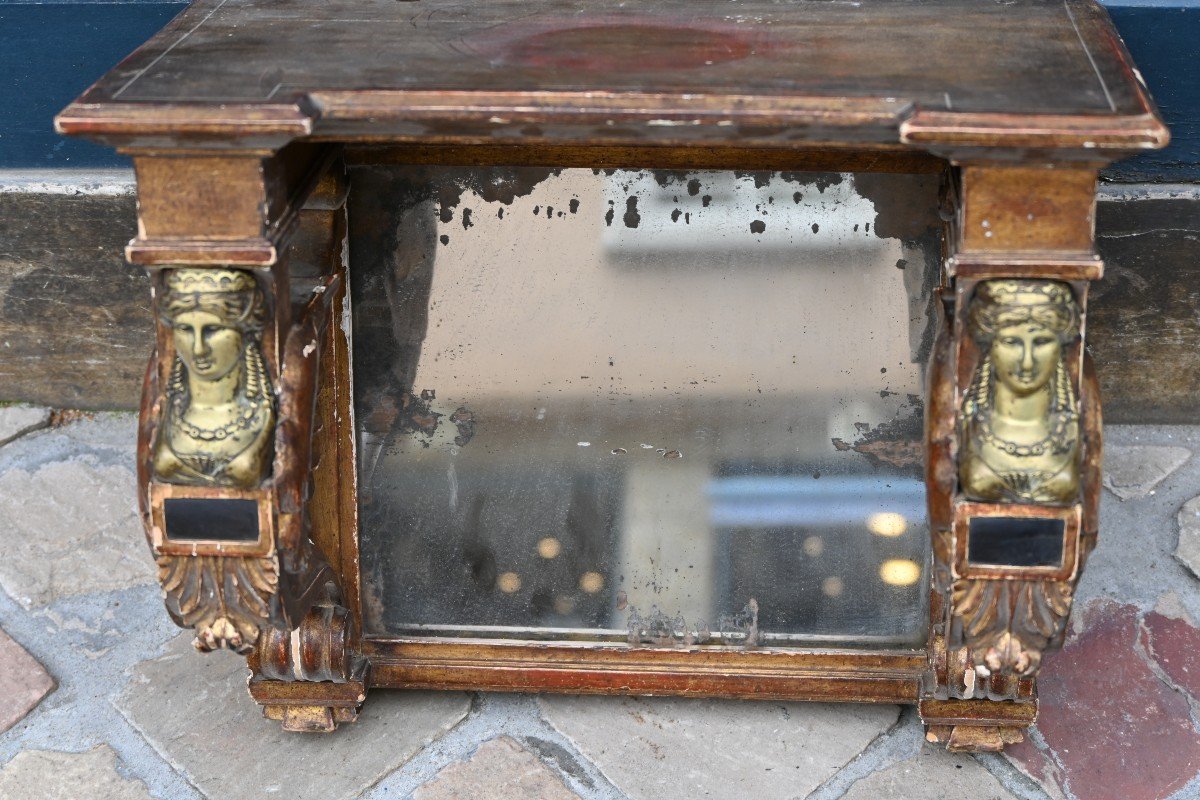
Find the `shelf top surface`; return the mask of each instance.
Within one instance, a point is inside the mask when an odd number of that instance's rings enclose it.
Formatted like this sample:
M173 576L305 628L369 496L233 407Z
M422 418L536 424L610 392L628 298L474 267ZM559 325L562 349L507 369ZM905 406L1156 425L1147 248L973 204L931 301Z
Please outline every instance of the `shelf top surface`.
M945 128L1028 132L1030 122L1061 135L1047 146L1065 147L1064 131L1100 134L1099 148L1136 149L1161 145L1165 133L1107 16L1092 0L651 0L633 3L615 0L200 0L94 86L59 118L62 131L87 135L166 135L173 124L182 137L261 134L295 110L293 128L305 136L435 141L542 135L580 142L609 138L648 143L658 140L720 141L741 132L788 142L850 141L914 145L945 138ZM906 143L903 125L915 121L916 136Z

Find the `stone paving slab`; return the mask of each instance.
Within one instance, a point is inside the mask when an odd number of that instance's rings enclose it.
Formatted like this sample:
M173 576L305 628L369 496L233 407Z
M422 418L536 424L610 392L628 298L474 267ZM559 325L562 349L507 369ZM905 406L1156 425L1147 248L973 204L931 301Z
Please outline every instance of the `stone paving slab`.
M921 747L913 757L876 772L858 781L842 796L842 800L879 800L884 797L899 800L946 800L951 797L966 800L1009 800L1015 796L1001 785L988 771L969 755L947 753L942 747Z
M436 778L417 789L412 800L578 800L578 796L569 790L562 781L540 762L532 753L523 749L511 738L502 736L483 743L468 761L453 764L443 769Z
M1005 755L1055 797L1074 797L1080 800L1163 800L1187 786L1200 772L1200 736L1192 720L1187 698L1158 678L1141 643L1139 613L1136 607L1098 600L1084 609L1076 609L1081 633L1068 641L1061 653L1050 654L1045 658L1039 685L1040 710L1033 740L1007 748Z
M93 456L83 455L66 461L44 464L30 471L13 467L0 476L0 586L25 607L43 606L62 596L114 590L154 580L153 565L136 512L135 476L131 466L100 465Z
M55 686L55 682L38 661L0 628L0 733L6 731L26 716Z
M1194 703L1200 703L1200 630L1184 615L1169 615L1157 610L1145 615L1142 620L1141 643L1147 654L1161 671L1162 675L1176 689L1189 695Z
M1178 544L1177 513L1186 502L1200 494L1200 458L1192 457L1146 495L1123 501L1108 489L1101 493L1100 527L1097 547L1090 556L1077 590L1076 605L1081 608L1090 600L1106 598L1145 609L1152 608L1164 592L1175 591L1193 618L1200 619L1200 584L1188 569L1170 556ZM1153 446L1186 448L1194 453L1200 453L1200 426L1107 426L1105 430L1105 455L1117 446Z
M1147 496L1172 473L1189 460L1192 451L1184 447L1147 445L1108 445L1104 452L1103 485L1123 501Z
M23 435L47 426L50 420L50 409L41 407L17 405L0 406L0 447Z
M1194 576L1200 578L1200 495L1184 504L1177 515L1178 533L1178 543L1174 553L1175 558L1188 568Z
M74 753L40 750L27 750L18 754L0 770L0 798L7 800L117 800L153 800L146 786L140 781L123 777L116 771L116 755L109 747L102 745L83 753Z
M63 424L29 434L0 447L0 588L27 608L47 605L62 597L117 590L154 582L154 567L137 514L134 463L136 417L130 414L84 415L65 413L58 415Z
M702 700L677 698L543 697L538 699L544 718L597 766L608 779L633 800L696 800L703 797L766 800L805 797L896 722L899 709L893 706L846 705Z
M461 721L470 709L469 697L461 693L378 691L369 696L357 723L344 725L331 735L287 733L279 723L262 718L260 707L247 695L245 658L230 653L198 654L191 644L192 635L185 633L172 640L163 656L143 662L134 669L131 682L114 704L152 746L206 796L215 800L246 800L272 795L293 800L348 800L357 796Z

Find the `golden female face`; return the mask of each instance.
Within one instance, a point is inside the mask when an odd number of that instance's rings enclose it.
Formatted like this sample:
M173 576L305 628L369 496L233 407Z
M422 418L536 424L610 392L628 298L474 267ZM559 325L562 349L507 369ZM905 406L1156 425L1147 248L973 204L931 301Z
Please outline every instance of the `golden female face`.
M176 350L191 374L203 380L216 381L228 375L239 363L243 347L243 336L239 330L229 326L222 318L211 312L199 309L179 313L173 320L173 335Z
M1017 396L1027 396L1044 388L1053 377L1062 355L1062 345L1057 335L1046 326L1031 321L999 328L992 341L990 353L997 380Z

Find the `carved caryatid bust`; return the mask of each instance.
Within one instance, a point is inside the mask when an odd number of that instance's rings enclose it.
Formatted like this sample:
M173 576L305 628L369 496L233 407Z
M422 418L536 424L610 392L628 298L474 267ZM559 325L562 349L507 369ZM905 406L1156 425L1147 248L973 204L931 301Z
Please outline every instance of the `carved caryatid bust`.
M1065 347L1079 334L1079 309L1069 285L1055 280L988 280L977 286L967 314L968 331L977 343L981 358L961 408L960 489L970 499L991 502L1069 504L1077 500L1079 485L1079 408L1064 360Z
M258 485L267 471L272 448L275 415L270 381L260 347L266 315L265 298L252 273L226 269L176 268L167 272L159 307L163 322L172 329L176 356L167 388L165 405L154 453L154 474L160 480L178 484L251 488Z

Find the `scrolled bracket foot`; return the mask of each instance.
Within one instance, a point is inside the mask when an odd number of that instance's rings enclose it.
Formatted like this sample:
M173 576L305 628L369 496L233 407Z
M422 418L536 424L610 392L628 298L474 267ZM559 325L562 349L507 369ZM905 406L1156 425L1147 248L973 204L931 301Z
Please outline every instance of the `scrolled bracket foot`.
M161 268L153 273L158 337L144 380L138 438L139 502L148 540L157 562L167 608L176 624L196 631L195 647L204 652L227 648L251 656L265 635L298 628L314 604L337 593L337 577L313 539L305 499L310 478L320 344L327 334L331 300L341 279L331 275L289 326L291 300L284 275L235 267L180 267ZM330 663L326 668L345 677L350 667Z
M281 629L268 629L260 636L252 667L256 673L269 680L345 683L354 679L355 660L349 646L353 633L348 610L329 598L313 607L296 628L290 631Z
M944 744L948 751L973 753L988 752L1002 752L1005 746L1024 741L1024 729L1019 727L1001 726L935 725L926 726L926 740L932 743Z
M956 256L957 274L942 290L946 299L927 378L927 482L933 555L929 664L921 710L931 738L956 751L997 751L1020 734L1036 713L1035 681L1043 654L1060 648L1069 622L1075 588L1097 537L1102 440L1101 416L1095 375L1083 344L1088 274L1067 274L1051 264L1037 277L1006 276L1004 264L974 263ZM960 704L961 718L947 718L949 706L927 712L925 702ZM1006 716L1026 708L1030 720L1014 722Z
M1001 752L1008 744L1015 744L1024 740L1024 731L1035 721L1037 713L1036 698L1021 702L980 700L936 700L926 698L919 703L919 712L925 727L927 741L944 745L950 752Z
M307 733L328 733L336 729L337 725L356 721L359 708L366 698L369 675L369 665L364 659L358 659L353 665L347 680L339 682L330 681L278 680L266 678L257 673L249 683L250 694L263 708L264 717L281 722L285 731Z
M263 708L264 717L281 723L284 731L302 733L332 733L341 723L354 723L358 717L356 708L297 705L292 706L270 705Z

